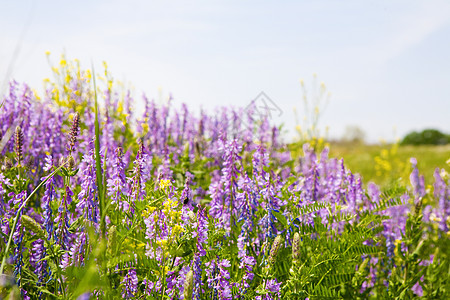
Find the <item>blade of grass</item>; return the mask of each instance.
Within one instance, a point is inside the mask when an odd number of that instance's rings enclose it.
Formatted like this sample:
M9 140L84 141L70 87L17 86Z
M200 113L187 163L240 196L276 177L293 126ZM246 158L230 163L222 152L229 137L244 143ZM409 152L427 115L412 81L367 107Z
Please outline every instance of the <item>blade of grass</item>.
M103 191L104 187L102 177L102 173L100 151L100 137L99 120L99 116L97 95L95 75L95 71L92 63L92 74L94 90L94 102L95 124L95 148L96 170L96 175L98 194L99 199L100 221L100 228L103 237L105 234L105 222L104 201L104 195Z
M2 275L6 262L6 258L12 241L12 237L15 231L20 213L27 203L37 192L48 180L52 177L63 167L68 163L66 162L62 164L35 188L25 200L19 208L14 219L13 225L12 227L9 235L7 244L5 249L0 268L0 275Z

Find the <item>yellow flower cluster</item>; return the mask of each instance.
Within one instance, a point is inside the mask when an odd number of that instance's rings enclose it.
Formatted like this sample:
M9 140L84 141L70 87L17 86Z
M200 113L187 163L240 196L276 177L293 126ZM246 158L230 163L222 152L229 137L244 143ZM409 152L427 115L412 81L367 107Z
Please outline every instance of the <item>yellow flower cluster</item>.
M124 109L123 104L124 106L124 101L122 100L121 99L118 103L117 111L119 119L121 120L123 125L126 126L128 123L128 118L130 115L126 113L124 113Z
M170 180L166 180L162 179L162 181L161 179L159 185L161 189L165 189L167 187L171 186L171 184Z
M380 151L379 155L374 158L375 164L374 168L376 172L376 176L386 178L409 178L410 169L409 168L410 164L399 157L398 152L399 144L399 140L389 148L384 148Z
M151 215L156 209L157 208L149 205L148 204L146 208L144 211L143 210L141 214L143 218L148 218L150 214Z
M163 207L163 212L167 217L171 219L172 222L176 224L177 223L180 221L181 213L181 212L173 209L178 206L178 202L177 200L173 200L169 198L164 202Z
M158 270L155 270L156 275L158 276L162 276L167 275L168 271L169 271L169 267L168 266L164 266L164 268L163 273L165 274L159 274L162 273Z
M183 228L179 225L177 224L173 226L172 231L172 236L176 236L183 232L184 232L184 228Z
M165 249L167 245L167 241L166 239L163 239L159 240L156 242L158 246L159 246L164 249Z
M74 95L79 97L84 89L84 84L90 85L91 73L89 70L85 71L81 71L79 60L75 59L72 61L67 61L64 54L62 55L58 65L52 66L52 70L56 78L56 82L51 82L49 78L44 79L44 84L50 84L52 88L51 93L52 93L52 97L59 105L76 109L77 103L72 97ZM77 83L77 88L73 87L74 79ZM50 53L48 50L46 54L50 61Z

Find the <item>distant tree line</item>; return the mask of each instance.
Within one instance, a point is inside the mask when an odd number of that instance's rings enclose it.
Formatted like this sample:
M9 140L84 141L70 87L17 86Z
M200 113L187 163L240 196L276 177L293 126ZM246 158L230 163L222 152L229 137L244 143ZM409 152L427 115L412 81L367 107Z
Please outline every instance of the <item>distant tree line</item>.
M450 143L450 135L442 133L438 130L434 129L426 129L420 132L414 131L406 135L401 142L402 145L445 145Z

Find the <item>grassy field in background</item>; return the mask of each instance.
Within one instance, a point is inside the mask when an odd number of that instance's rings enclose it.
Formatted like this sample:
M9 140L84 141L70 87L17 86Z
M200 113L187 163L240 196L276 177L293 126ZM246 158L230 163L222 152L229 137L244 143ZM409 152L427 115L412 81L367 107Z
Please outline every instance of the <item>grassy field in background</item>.
M400 177L408 182L411 169L410 157L415 157L418 162L418 168L420 173L425 176L425 181L426 185L434 183L433 174L436 168L445 168L448 172L450 169L446 162L450 157L450 145L440 146L428 146L430 145L414 146L382 145L371 145L352 143L332 143L330 146L330 157L343 158L346 166L353 172L361 175L365 184L371 181L381 185L387 185L392 183Z

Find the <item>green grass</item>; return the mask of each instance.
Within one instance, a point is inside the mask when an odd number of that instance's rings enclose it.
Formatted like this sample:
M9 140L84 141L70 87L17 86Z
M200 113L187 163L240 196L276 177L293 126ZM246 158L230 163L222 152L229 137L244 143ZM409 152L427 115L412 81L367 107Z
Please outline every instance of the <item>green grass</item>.
M420 145L422 146L398 146L398 148L394 145L372 145L349 143L332 143L330 146L330 157L344 158L344 163L352 172L360 174L366 184L371 181L381 185L387 185L392 183L395 178L401 177L404 181L408 182L411 169L410 157L415 157L418 162L418 167L420 174L424 175L426 185L434 183L433 174L436 168L445 168L448 172L450 169L446 162L450 157L450 145L438 146ZM387 168L382 168L384 164Z

